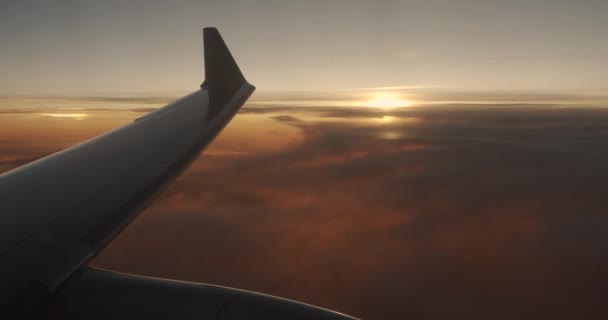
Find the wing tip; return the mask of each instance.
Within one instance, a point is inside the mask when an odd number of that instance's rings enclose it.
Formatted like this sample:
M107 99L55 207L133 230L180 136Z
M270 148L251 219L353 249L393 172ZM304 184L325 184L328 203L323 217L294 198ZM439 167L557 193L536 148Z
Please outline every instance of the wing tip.
M246 81L239 67L217 28L213 27L206 27L203 29L204 47L205 77L205 82L212 83L216 83L221 85L232 82L244 82Z
M206 89L209 93L209 108L208 117L212 118L222 109L224 105L239 89L244 84L249 84L243 75L235 60L219 32L217 28L213 27L203 27L204 45L205 80L201 85L201 89Z

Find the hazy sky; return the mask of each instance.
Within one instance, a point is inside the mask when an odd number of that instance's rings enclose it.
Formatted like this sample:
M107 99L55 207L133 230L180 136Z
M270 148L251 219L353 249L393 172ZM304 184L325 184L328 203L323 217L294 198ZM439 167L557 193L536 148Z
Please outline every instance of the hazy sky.
M608 87L604 81L608 75L608 42L604 39L608 26L608 2L597 0L572 1L550 0L526 1L386 1L159 1L9 1L0 2L0 94L75 94L133 92L180 92L195 89L203 79L201 28L214 25L220 29L247 77L262 91L331 90L362 87L415 85L460 88L466 90L604 93Z

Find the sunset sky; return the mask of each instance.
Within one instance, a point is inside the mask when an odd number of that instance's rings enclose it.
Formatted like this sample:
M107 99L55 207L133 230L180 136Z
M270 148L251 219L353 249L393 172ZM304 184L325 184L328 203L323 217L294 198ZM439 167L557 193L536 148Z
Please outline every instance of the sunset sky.
M204 77L201 28L217 26L248 80L258 88L253 97L197 161L93 262L97 267L131 273L230 286L272 294L330 308L365 319L606 319L605 294L608 290L608 219L605 200L608 188L608 1L523 1L152 1L2 1L0 14L0 174L130 122L198 88Z
M0 79L0 94L60 94L185 92L196 88L203 75L201 28L213 25L221 30L248 79L262 91L333 90L366 87L402 86L425 86L466 90L525 91L559 93L606 93L608 43L606 39L608 2L600 0L568 1L561 0L511 1L486 0L362 1L358 0L310 1L162 1L158 0L144 1L10 1L0 3L0 33L2 72Z

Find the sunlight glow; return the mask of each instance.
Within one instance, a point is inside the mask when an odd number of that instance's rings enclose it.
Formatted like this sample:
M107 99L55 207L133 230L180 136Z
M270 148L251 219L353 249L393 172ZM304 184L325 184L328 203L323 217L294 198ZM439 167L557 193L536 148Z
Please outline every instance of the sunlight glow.
M392 116L384 116L381 118L379 118L379 121L382 123L390 123L394 121L396 119Z
M40 113L39 115L46 117L58 118L73 119L82 119L88 116L88 114L84 113Z
M406 107L412 104L408 101L403 99L398 95L394 93L388 92L378 92L380 93L375 93L372 97L367 103L370 107L378 108L383 109L390 109L400 107Z

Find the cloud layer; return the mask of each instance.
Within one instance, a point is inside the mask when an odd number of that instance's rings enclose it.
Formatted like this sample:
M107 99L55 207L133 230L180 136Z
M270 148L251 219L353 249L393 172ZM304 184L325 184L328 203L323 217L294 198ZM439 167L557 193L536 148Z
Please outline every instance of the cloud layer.
M420 108L389 110L329 107L294 108L271 106L247 107L200 159L97 258L95 266L141 274L218 284L265 292L331 308L367 319L465 319L476 318L507 319L606 318L603 300L608 287L608 221L605 198L608 184L608 111L602 109L557 107L544 105L449 105ZM28 159L36 156L29 149L7 141L2 143L1 159ZM7 167L19 163L3 163Z

